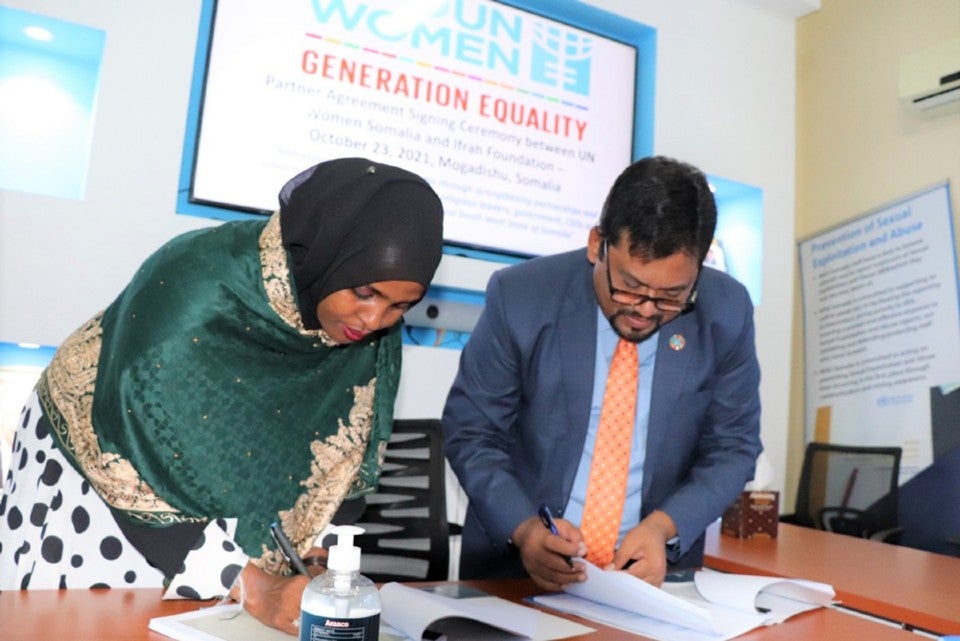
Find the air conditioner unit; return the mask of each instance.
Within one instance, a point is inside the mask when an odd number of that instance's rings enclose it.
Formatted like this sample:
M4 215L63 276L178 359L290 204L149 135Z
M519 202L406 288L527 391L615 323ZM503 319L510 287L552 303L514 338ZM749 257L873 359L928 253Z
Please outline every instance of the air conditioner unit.
M901 60L899 88L902 102L911 111L926 116L942 115L948 113L960 113L960 38L955 38L905 57Z

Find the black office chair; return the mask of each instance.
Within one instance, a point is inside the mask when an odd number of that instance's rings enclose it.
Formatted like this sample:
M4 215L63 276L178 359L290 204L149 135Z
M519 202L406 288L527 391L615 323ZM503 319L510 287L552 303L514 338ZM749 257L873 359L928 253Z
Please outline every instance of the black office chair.
M376 582L448 580L449 571L449 528L446 511L445 460L443 454L440 421L435 419L399 419L394 421L392 435L386 450L378 491L366 496L366 510L356 523L366 531L355 538L355 544L361 548L361 573Z
M854 446L812 442L806 448L794 513L780 516L780 521L845 534L895 543L900 529L898 522L898 481L902 448Z

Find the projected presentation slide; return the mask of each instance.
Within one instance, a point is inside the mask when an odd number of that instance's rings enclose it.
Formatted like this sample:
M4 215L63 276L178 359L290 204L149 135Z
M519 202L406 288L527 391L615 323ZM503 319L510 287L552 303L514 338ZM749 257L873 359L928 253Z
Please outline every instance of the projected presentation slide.
M193 202L266 213L277 208L277 191L287 179L314 163L335 157L358 156L400 166L423 175L438 191L446 207L445 236L448 243L521 255L539 255L582 246L616 175L632 161L637 79L637 48L503 3L482 0L400 3L390 0L288 0L266 3L256 0L219 0L213 17L190 197Z

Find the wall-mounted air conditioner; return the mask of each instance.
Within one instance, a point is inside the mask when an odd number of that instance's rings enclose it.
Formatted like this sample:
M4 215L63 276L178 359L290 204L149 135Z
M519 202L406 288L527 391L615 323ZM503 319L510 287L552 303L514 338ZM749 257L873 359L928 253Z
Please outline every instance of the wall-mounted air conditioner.
M955 38L907 56L901 60L899 88L901 100L908 109L925 116L934 116L949 113L960 113L960 38Z

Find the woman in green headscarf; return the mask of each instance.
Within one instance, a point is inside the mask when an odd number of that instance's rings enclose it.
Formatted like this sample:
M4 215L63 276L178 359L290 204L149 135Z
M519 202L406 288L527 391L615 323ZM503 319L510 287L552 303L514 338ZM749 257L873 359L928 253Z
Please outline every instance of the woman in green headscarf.
M0 589L168 586L164 597L206 598L242 590L248 609L262 621L292 633L306 577L288 577L286 563L273 546L268 527L278 521L300 554L308 553L343 501L374 490L391 425L400 369L399 320L422 297L441 260L443 206L424 179L399 168L355 158L324 162L294 177L280 192L280 209L267 220L236 221L176 237L148 258L117 299L62 343L24 409L0 511Z

